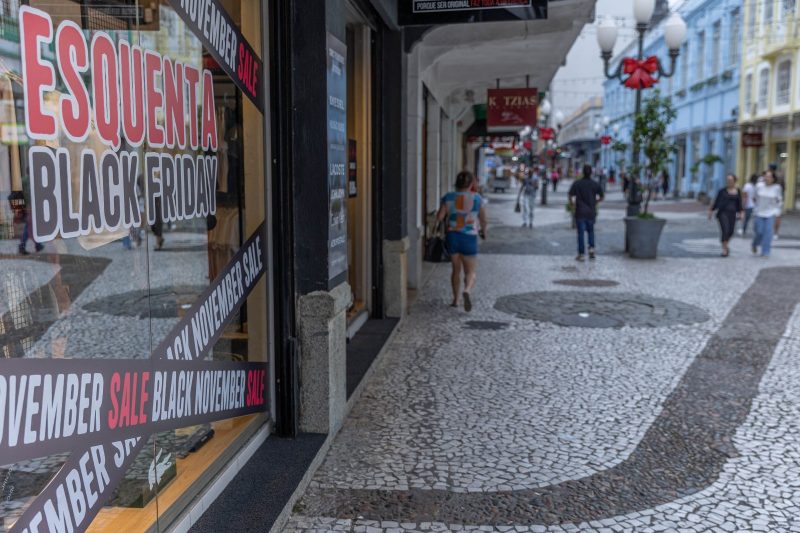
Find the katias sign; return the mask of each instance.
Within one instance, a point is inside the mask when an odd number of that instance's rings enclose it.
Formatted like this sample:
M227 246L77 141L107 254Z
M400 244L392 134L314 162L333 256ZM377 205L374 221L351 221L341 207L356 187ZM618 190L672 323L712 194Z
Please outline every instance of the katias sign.
M534 126L537 122L538 96L538 89L532 88L519 88L515 89L492 89L488 90L487 115L487 128L488 132L507 131L515 131L527 126Z
M20 9L20 34L27 136L35 141L56 142L61 134L72 142L85 142L90 135L108 148L101 153L85 148L80 155L77 193L70 185L73 181L71 155L67 149L36 146L29 151L33 238L39 242L141 226L143 222L138 206L137 172L143 162L148 223L155 224L158 208L164 222L203 217L216 212L215 192L218 172L216 123L213 78L211 73L121 40L117 42L104 32L94 32L91 42L74 22L65 19L55 29L50 14L23 5ZM124 140L128 146L188 150L192 152L174 155L163 153L120 150ZM56 69L66 91L58 97L57 110L46 105L45 94L56 89ZM54 61L47 59L43 51L51 46L55 51ZM91 86L84 84L86 72L91 72Z

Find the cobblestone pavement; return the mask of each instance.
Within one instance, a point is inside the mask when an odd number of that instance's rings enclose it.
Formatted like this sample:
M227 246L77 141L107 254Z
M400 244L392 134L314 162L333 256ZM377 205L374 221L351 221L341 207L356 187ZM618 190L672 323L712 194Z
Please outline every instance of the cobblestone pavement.
M490 241L479 261L479 280L472 313L449 309L449 265L436 266L354 407L286 527L287 531L738 531L800 531L800 367L795 363L800 344L800 242L795 220L787 219L784 234L770 260L753 257L747 239L735 238L730 259L720 258L715 224L705 220L703 207L692 208L689 201L657 203L668 221L661 257L655 261L630 261L615 249L617 209L602 211L598 261L575 263L574 238L558 195L552 208L540 209L534 230L517 228L512 195L490 201Z

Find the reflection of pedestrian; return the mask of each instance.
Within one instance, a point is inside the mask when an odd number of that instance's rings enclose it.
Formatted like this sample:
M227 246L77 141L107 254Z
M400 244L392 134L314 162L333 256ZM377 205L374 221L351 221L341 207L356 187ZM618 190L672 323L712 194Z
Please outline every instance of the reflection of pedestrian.
M710 209L708 216L710 221L715 211L720 227L721 233L722 253L722 257L728 257L730 252L728 244L734 232L736 220L741 217L743 209L742 195L736 185L736 177L730 173L726 179L726 186L718 192L713 205Z
M23 229L20 238L18 250L21 255L28 255L29 253L26 248L28 240L33 240L37 253L44 248L43 244L37 242L31 238L30 229L32 226L32 216L28 201L25 197L24 193L20 191L14 191L9 194L8 200L12 210L13 216L13 221L15 225L22 225Z
M163 228L164 224L162 214L161 198L155 196L155 223L150 227L156 237L156 243L155 250L158 251L162 250L164 241L163 232Z
M590 259L595 259L595 241L594 226L597 214L597 204L604 199L603 191L597 183L591 179L592 171L591 166L585 165L583 171L583 178L573 182L568 194L570 204L574 205L574 213L578 234L578 261L583 261L585 257L585 248L584 233L588 233L589 255Z
M755 218L755 236L752 243L752 253L757 253L760 246L762 257L769 257L771 250L771 245L773 237L775 218L780 215L783 203L781 186L777 184L773 173L769 170L764 177L764 181L757 184L754 198L755 202L754 214Z

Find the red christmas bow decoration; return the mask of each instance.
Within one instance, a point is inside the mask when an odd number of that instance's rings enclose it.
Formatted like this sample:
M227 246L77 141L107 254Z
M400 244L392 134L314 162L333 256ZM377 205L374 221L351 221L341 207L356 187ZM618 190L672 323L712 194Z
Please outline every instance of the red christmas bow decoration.
M623 84L627 87L633 89L644 89L651 88L658 80L652 76L658 71L658 60L656 56L651 56L643 60L639 60L632 58L625 58L623 64L623 69L624 73L630 75Z

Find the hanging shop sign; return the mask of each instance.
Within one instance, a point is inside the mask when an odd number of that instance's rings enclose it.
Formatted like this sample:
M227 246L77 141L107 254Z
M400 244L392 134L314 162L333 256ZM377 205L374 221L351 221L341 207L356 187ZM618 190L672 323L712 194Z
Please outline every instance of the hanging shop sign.
M224 7L215 0L170 0L170 4L204 46L220 67L252 102L260 112L264 113L265 88L263 64L255 50L244 37Z
M539 102L538 89L532 88L515 88L511 89L489 89L487 96L487 128L488 132L518 130L526 126L534 126L537 122L537 113Z
M539 128L539 139L545 141L554 139L555 135L553 128Z
M759 148L764 146L763 132L743 132L741 135L742 143L742 147L747 148Z
M357 141L354 139L350 139L348 146L348 155L349 153L348 162L348 180L349 188L348 192L350 198L357 197L358 190L357 183Z
M348 173L347 168L348 144L346 134L346 106L347 102L346 83L346 45L329 33L327 39L327 120L329 215L328 240L329 281L333 284L347 271L347 217L346 206Z
M399 0L398 5L398 17L401 25L426 25L502 21L547 19L547 0Z

